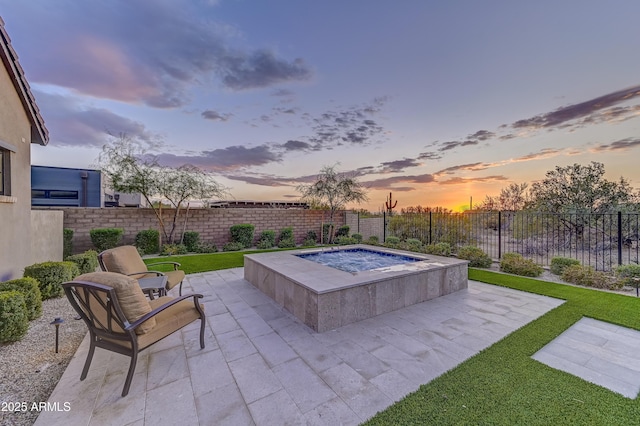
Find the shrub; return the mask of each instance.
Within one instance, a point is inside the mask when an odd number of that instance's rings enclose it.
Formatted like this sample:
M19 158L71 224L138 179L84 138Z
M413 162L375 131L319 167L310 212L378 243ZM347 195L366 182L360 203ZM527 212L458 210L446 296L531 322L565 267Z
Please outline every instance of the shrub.
M305 239L302 244L305 247L312 247L316 245L317 243L316 239L306 238Z
M331 230L334 229L334 225L330 223L324 223L322 226L322 242L326 244L330 241L330 238L329 238Z
M423 245L421 241L417 239L413 238L410 238L405 241L406 245L406 248L411 251L418 252L422 251Z
M33 277L38 281L41 294L43 300L60 296L63 294L62 283L73 280L79 273L78 267L75 263L67 261L61 262L45 262L32 265L26 267L24 273L24 277Z
M124 233L124 229L120 228L97 228L90 230L90 237L93 244L99 252L116 247L120 244Z
M98 261L97 252L93 250L89 250L83 253L69 256L64 260L75 263L78 268L80 274L95 272L98 266Z
M197 248L197 253L214 253L218 251L217 246L213 243L200 243Z
M166 244L162 246L162 248L161 255L166 256L180 255L187 254L188 252L186 246L182 244Z
M351 237L355 240L357 244L358 244L362 243L363 239L363 237L362 235L358 233L353 233Z
M553 274L561 276L563 272L566 267L574 265L578 265L581 263L577 259L562 257L552 257L550 265L550 270Z
M144 254L155 254L160 252L159 241L159 231L154 229L149 229L138 232L135 238L135 246Z
M274 247L276 238L275 231L271 230L265 230L261 232L258 244L258 248L262 249L266 249Z
M281 230L279 235L278 240L289 239L293 239L294 237L293 232L293 228L291 227L286 227Z
M239 251L245 248L245 247L242 243L238 242L229 242L225 244L224 245L222 250L226 252L227 251Z
M27 309L24 296L21 292L13 290L0 292L0 343L18 341L25 335L28 329L28 318Z
M517 253L505 253L502 258L500 264L500 270L504 272L522 276L536 277L542 274L543 268L530 259L526 259L521 255Z
M367 241L367 244L374 245L378 245L379 243L379 238L376 236L370 236Z
M309 230L306 235L305 240L313 240L314 244L318 241L317 233L313 230Z
M242 248L247 248L253 245L254 232L255 226L251 224L239 224L231 226L230 230L231 238L231 242L242 244Z
M185 246L188 252L197 252L198 247L200 242L200 237L198 232L194 231L184 231L182 238L182 242Z
M576 265L572 265L565 268L561 277L566 282L578 285L603 289L618 289L622 287L622 283L614 278L601 271L596 271L592 266Z
M291 248L296 247L296 243L293 237L289 237L287 238L283 238L279 239L278 246L280 248Z
M63 231L63 259L73 254L73 238L74 232L72 229L64 228Z
M629 264L627 265L621 265L615 268L615 274L619 281L621 286L627 285L636 288L640 288L640 265L636 264Z
M339 236L335 239L334 243L340 245L345 245L356 244L356 240L351 237L345 236Z
M348 225L343 225L338 228L335 234L336 237L345 237L349 236L349 232L350 228Z
M442 256L450 256L452 252L452 249L450 244L446 242L440 242L440 243L425 245L423 249L425 253L430 254Z
M492 262L491 258L481 249L479 247L471 246L463 246L458 249L457 256L461 259L468 260L471 267L487 268L491 266Z
M0 292L11 291L18 291L24 296L28 320L32 320L41 316L42 312L42 299L37 280L31 277L25 277L16 279L0 283Z
M388 236L390 237L387 237L385 242L384 245L388 247L395 248L396 248L399 246L400 240L398 237L392 236Z

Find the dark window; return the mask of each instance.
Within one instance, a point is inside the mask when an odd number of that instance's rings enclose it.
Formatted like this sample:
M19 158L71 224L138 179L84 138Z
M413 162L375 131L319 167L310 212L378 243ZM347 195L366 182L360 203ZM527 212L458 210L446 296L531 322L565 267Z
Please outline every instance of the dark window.
M48 190L32 189L31 193L33 198L40 199L78 199L79 195L79 191L55 190Z
M11 195L10 174L10 151L1 147L0 148L0 195L4 195L7 196Z

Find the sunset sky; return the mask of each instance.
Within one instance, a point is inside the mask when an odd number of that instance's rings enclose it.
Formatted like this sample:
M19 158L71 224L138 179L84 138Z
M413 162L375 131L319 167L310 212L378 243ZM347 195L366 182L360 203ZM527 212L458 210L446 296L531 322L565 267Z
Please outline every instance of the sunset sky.
M298 184L312 181L322 166L336 164L339 171L353 173L369 188L369 203L361 206L376 211L382 208L390 190L400 207L416 205L457 208L496 194L508 184L539 180L553 167L595 161L604 162L608 179L627 178L635 188L640 187L639 149L640 143L640 3L636 0L592 1L586 0L518 2L506 1L354 0L350 1L146 0L73 1L69 0L0 0L0 12L50 133L49 146L32 148L33 165L91 168L110 134L124 133L149 145L163 164L177 166L188 162L212 172L237 200L296 200Z

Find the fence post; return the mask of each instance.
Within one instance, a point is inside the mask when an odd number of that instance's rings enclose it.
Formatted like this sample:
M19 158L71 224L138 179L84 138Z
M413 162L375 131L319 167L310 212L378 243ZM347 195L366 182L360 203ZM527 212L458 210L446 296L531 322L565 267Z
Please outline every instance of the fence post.
M617 231L618 247L618 265L622 265L622 215L621 211L618 211L617 216L617 223L618 227Z
M386 216L386 212L383 212L383 243L386 242L386 235L387 227Z
M431 244L433 243L432 236L432 211L429 211L429 244Z
M502 258L501 257L502 246L501 235L502 226L501 225L501 211L498 211L498 259Z

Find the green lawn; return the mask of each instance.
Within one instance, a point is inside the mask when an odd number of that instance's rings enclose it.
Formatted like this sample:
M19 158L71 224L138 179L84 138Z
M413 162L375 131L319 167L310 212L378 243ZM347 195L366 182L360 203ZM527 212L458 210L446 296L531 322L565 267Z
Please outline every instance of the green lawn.
M640 402L626 398L573 376L550 368L529 358L537 351L581 318L585 316L640 330L640 299L625 296L474 269L469 270L470 279L564 299L565 303L517 331L416 391L366 423L372 425L424 424L435 425L451 424L460 425L623 425L640 424Z
M569 425L625 425L640 424L640 402L626 398L573 376L553 369L531 359L532 355L584 316L640 330L640 299L631 297L476 269L469 269L469 279L563 299L565 303L525 326L416 391L368 421L366 425ZM243 254L257 251L248 251L144 259L148 263L161 260L179 261L186 273L192 273L243 266Z

